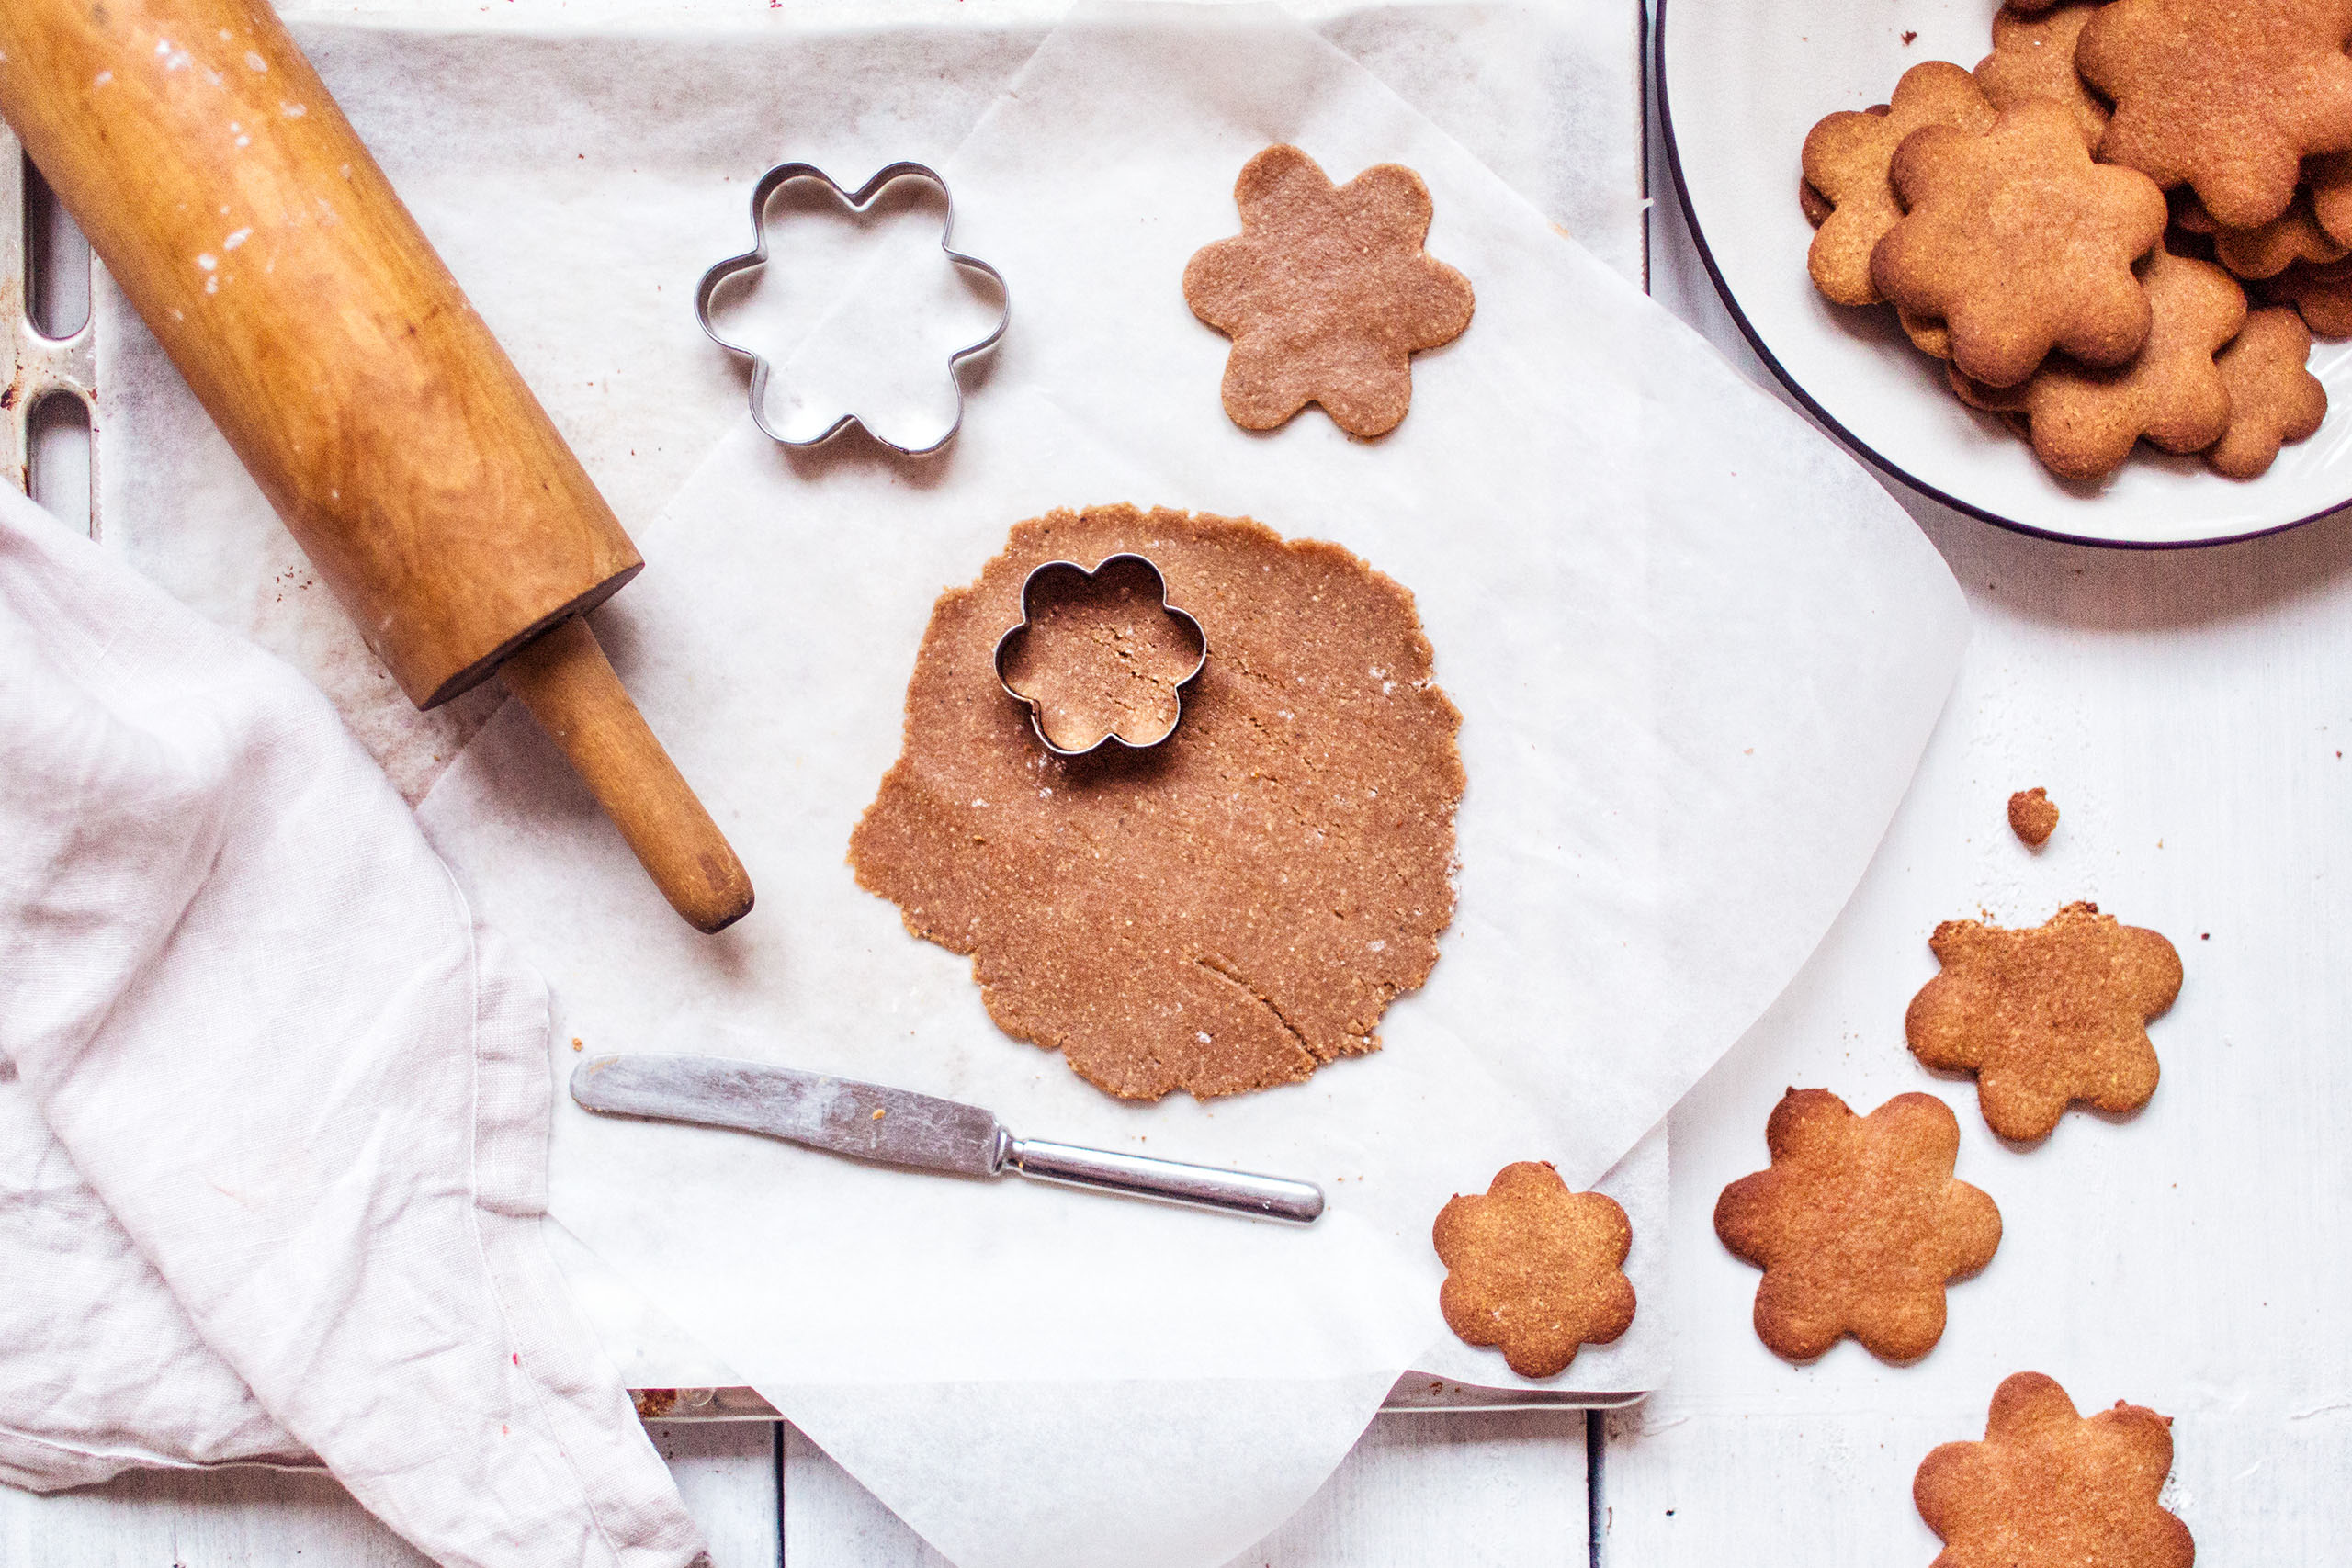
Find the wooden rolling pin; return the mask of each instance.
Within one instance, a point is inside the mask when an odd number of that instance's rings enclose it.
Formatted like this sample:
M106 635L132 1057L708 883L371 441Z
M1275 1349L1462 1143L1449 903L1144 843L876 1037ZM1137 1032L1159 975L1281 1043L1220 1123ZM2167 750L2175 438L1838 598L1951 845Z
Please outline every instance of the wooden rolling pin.
M715 932L749 911L753 893L740 860L639 716L582 617L641 569L636 548L265 0L0 0L0 111L379 658L420 708L447 700L497 671L561 747L663 894L698 929Z

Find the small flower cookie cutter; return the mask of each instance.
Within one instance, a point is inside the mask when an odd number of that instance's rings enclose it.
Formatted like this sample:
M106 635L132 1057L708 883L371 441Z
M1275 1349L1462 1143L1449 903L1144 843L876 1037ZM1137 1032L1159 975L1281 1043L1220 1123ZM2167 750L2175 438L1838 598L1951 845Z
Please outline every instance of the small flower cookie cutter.
M1034 731L1048 751L1064 759L1088 756L1115 743L1122 750L1143 751L1160 745L1173 735L1183 718L1183 690L1202 672L1208 657L1206 633L1194 616L1170 602L1164 572L1148 556L1123 551L1105 558L1091 570L1069 559L1056 559L1038 564L1024 578L1021 594L1021 620L1000 636L991 659L1001 685L1008 696L1028 707ZM1131 741L1113 729L1082 748L1068 748L1057 743L1046 730L1043 701L1016 690L1006 676L1005 657L1015 638L1027 633L1035 619L1030 597L1042 577L1052 572L1074 572L1091 581L1107 569L1130 562L1148 570L1157 586L1161 612L1189 626L1201 652L1192 669L1172 685L1177 708L1165 731L1146 740Z
M958 434L965 409L960 367L965 361L994 348L1010 324L1010 289L1001 273L989 264L953 248L954 202L947 184L936 170L920 162L901 161L886 165L853 193L812 164L796 161L778 164L763 174L750 197L754 249L715 264L702 276L695 294L695 310L704 332L716 344L752 363L750 410L761 432L788 449L806 450L820 446L854 424L884 447L903 457L923 457L943 449ZM880 434L855 412L845 412L818 435L796 441L771 426L764 412L765 390L771 367L763 355L723 338L712 321L711 304L718 288L733 276L764 265L769 259L764 214L769 198L785 184L803 178L822 182L853 214L862 212L886 187L902 178L922 179L936 186L946 205L939 249L956 266L984 275L995 283L1003 301L997 323L985 336L951 353L947 358L948 378L956 392L956 415L944 434L925 446L908 446Z

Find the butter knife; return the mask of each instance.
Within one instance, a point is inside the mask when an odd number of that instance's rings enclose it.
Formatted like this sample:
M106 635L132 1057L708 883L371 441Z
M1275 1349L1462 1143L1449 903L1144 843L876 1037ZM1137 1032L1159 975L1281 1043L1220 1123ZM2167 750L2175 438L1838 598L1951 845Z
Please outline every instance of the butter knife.
M593 1057L576 1067L569 1086L574 1100L591 1111L721 1127L761 1134L814 1148L884 1164L975 1178L994 1178L1009 1172L1035 1179L1300 1224L1313 1223L1324 1210L1324 1193L1313 1183L1012 1136L989 1111L911 1091L763 1064L694 1055L627 1055Z

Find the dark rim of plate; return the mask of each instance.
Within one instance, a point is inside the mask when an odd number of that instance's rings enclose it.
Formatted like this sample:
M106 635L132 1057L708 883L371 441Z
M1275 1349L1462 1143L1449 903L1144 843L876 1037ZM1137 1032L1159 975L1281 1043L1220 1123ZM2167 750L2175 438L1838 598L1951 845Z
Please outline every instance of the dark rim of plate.
M1960 513L2018 534L2060 543L2100 548L2158 550L2202 548L2244 542L2286 532L2335 514L2352 505L2352 495L2320 511L2290 521L2222 536L2178 540L2129 540L2067 533L2017 521L1960 498L1922 480L1855 435L1824 406L1786 368L1741 307L1716 262L1697 213L1683 173L1668 84L1666 43L1668 0L1655 0L1655 17L1651 24L1651 70L1668 166L1676 196L1699 257L1727 311L1758 356L1803 407L1849 449L1902 484Z

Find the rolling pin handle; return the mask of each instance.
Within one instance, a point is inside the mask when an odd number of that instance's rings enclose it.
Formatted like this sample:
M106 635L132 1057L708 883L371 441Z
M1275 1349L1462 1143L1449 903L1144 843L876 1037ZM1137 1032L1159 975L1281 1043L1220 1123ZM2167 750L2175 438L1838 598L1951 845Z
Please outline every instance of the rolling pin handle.
M630 699L583 616L567 618L513 653L500 668L501 677L567 757L658 887L680 915L703 932L716 932L741 918L753 905L753 888L741 863Z

